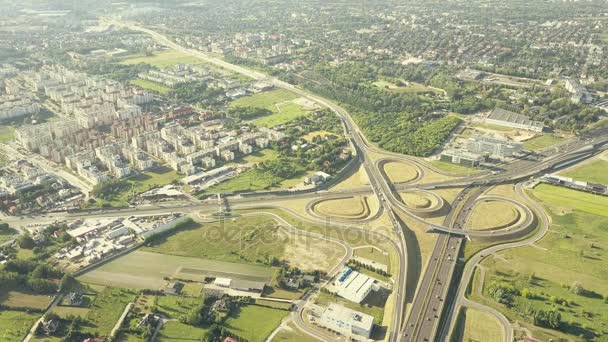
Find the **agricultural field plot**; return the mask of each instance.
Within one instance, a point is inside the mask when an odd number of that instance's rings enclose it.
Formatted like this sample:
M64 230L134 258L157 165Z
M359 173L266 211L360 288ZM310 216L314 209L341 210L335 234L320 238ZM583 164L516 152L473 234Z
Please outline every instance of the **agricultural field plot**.
M541 150L548 147L559 143L565 140L564 138L560 137L550 134L543 134L545 135L538 136L528 140L524 141L524 146L523 146L525 150L534 151Z
M103 336L109 335L112 329L120 317L128 303L133 302L136 296L135 291L119 288L105 288L102 292L97 295L90 308L90 310L86 316L86 322L88 323L83 326L83 332L97 333Z
M184 324L177 321L170 321L164 324L158 335L156 340L160 342L172 342L195 341L199 341L202 336L209 330L201 327Z
M282 319L289 314L289 311L275 309L253 305L248 305L240 308L235 317L231 317L226 320L225 325L229 331L252 342L263 342L279 325Z
M230 107L234 108L239 107L250 107L267 109L273 113L273 114L258 118L252 121L257 125L268 127L272 127L286 123L300 116L306 115L317 106L311 106L301 101L298 95L283 89L278 89L249 96L238 99L230 103Z
M53 296L44 295L32 294L16 291L10 291L0 290L0 303L2 306L16 308L28 308L40 310L44 310L50 305L53 300Z
M504 340L504 332L502 327L495 317L487 313L474 309L463 309L464 313L455 332L458 341L472 341L495 342L500 342Z
M533 195L543 201L552 219L551 230L536 246L524 247L503 252L499 256L486 259L483 264L487 270L483 289L484 297L480 298L474 289L472 299L479 300L496 308L513 320L527 322L527 326L539 339L581 338L590 339L594 336L608 332L608 321L599 318L608 316L608 307L603 299L608 292L608 275L605 261L608 255L604 246L608 246L608 232L605 228L608 224L607 199L602 203L599 198L591 202L582 198L585 193L541 184L533 191ZM561 323L558 330L544 329L533 325L531 317L525 314L529 308L535 310L557 310L561 315ZM508 308L492 299L491 290L493 284L499 284L516 289L520 293L512 296L512 306Z
M35 313L30 313L21 311L5 310L0 310L0 340L4 342L19 342L23 340L33 325L39 318L43 314Z
M566 170L559 173L564 176L573 178L577 180L589 182L593 183L608 184L608 160L598 159Z
M356 197L340 199L330 199L317 203L314 208L317 213L326 216L332 216L347 219L357 220L358 219L363 219L369 216L371 211L366 197L362 196L356 196Z
M269 267L233 263L172 255L162 254L139 250L114 260L80 276L79 280L89 283L118 287L159 290L166 282L162 277L173 277L180 269L187 268L199 270L204 274L216 272L222 272L238 279L245 277L253 277L273 280L276 270ZM201 274L192 274L198 278L200 280Z
M173 319L179 319L180 316L187 314L190 310L204 302L203 299L182 297L169 295L163 296L156 296L156 306L159 312L163 314L167 317Z
M138 79L135 80L130 80L130 84L141 87L142 88L147 90L156 92L162 95L168 94L171 89L161 84L160 84L146 80Z
M175 50L165 50L167 51L157 52L152 56L144 56L128 58L121 62L121 64L129 65L142 63L151 65L160 68L164 68L174 66L178 64L204 64L205 62L197 58Z
M467 222L468 228L474 230L485 230L505 228L514 224L520 219L521 215L518 209L507 203L495 201L485 201L476 204L473 208L470 219Z
M234 219L221 222L204 224L193 229L183 230L148 247L144 247L143 250L158 253L232 262L268 265L272 263L272 259L285 260L291 265L307 270L321 269L326 271L337 263L343 252L341 248L330 242L318 239L291 234L278 227L277 223L271 217L248 217Z
M417 168L411 165L405 163L389 162L384 165L384 170L391 182L396 184L409 182L415 179L419 175Z

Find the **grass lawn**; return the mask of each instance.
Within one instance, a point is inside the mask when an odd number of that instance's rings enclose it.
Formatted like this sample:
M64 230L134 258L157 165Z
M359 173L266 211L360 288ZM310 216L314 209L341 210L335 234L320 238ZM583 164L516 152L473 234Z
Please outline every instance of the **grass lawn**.
M82 275L78 279L84 282L109 286L139 289L146 289L158 290L167 283L162 277L171 277L181 268L189 268L201 271L197 278L202 278L203 274L213 275L218 274L246 280L272 281L276 271L274 268L236 263L232 263L188 257L155 253L140 250L125 255Z
M374 248L370 247L364 247L362 248L358 248L354 250L354 255L369 260L382 264L389 266L389 260L388 255Z
M152 56L144 56L129 58L121 62L126 65L145 63L160 68L164 68L173 66L179 64L204 64L204 61L199 59L175 50L165 50L167 51L157 52Z
M552 218L551 231L533 247L523 247L500 253L500 257L492 257L485 260L486 272L485 285L494 280L513 285L521 291L525 288L537 295L535 299L527 299L521 296L514 296L513 308L508 309L492 300L486 299L481 300L499 309L512 320L528 322L528 326L539 339L580 338L581 334L588 340L595 334L608 333L608 306L602 297L608 293L608 274L605 261L608 256L606 249L608 245L608 211L608 198L598 197L585 198L587 194L571 190L544 185L539 185L532 193L544 202ZM538 310L558 309L562 317L561 332L536 327L532 325L530 317L521 315L528 306ZM576 295L568 289L574 282L579 282L589 293L585 295ZM564 299L566 303L556 303L557 299ZM474 290L473 299L479 300ZM487 298L487 288L483 288Z
M402 183L410 181L414 179L418 176L418 172L415 166L403 163L389 162L384 165L384 170L392 183Z
M136 79L137 80L132 80L131 79L130 84L141 87L142 88L147 90L154 91L160 94L167 94L171 89L168 87L164 86L164 85L149 81L148 80Z
M162 313L168 317L172 319L178 319L182 316L187 314L190 310L203 303L203 299L174 296L170 295L164 296L158 296L156 300L156 304L158 311Z
M259 118L254 120L253 123L259 126L268 127L273 127L278 126L284 124L304 115L308 114L308 111L304 110L303 107L295 103L287 103L285 104L281 104L277 106L277 110L274 114Z
M127 304L134 301L136 295L134 291L120 288L107 288L97 295L91 306L90 310L86 317L87 323L83 329L84 332L97 332L102 336L108 336L123 312Z
M43 310L49 306L53 299L53 297L47 295L43 295L33 294L16 291L8 291L2 290L0 293L0 304L4 306L16 308L29 308Z
M240 157L233 162L226 165L236 165L255 164L263 162L277 159L279 155L278 151L271 149L263 149L265 150L255 151L254 153Z
M370 209L367 203L367 199L361 196L357 196L352 198L336 199L331 199L320 202L314 207L317 213L327 216L333 216L351 219L362 219L370 215Z
M481 202L476 204L473 208L470 219L468 220L467 225L471 230L482 230L506 227L516 223L520 216L518 210L511 205L507 203L495 201L490 201L486 202Z
M274 309L253 305L249 305L241 308L236 316L228 318L225 323L226 327L232 332L252 342L263 342L278 326L283 318L290 313L287 311Z
M14 127L10 126L0 125L0 143L2 143L14 140L14 131L15 131Z
M523 146L525 150L534 151L543 149L561 142L565 140L564 138L560 137L550 134L544 134L531 139L525 141Z
M571 168L559 173L564 176L573 178L577 180L603 184L608 184L608 161L600 159Z
M500 342L504 340L504 332L502 327L495 317L487 313L474 309L462 309L465 311L463 319L459 323L455 335L460 337L458 341L472 341L495 342Z
M298 300L306 293L302 290L298 290L296 291L284 289L278 286L275 287L266 287L263 295L264 297L273 298L287 299L292 300Z
M268 127L272 127L283 124L308 113L303 107L291 101L300 97L296 94L284 89L279 89L250 96L240 98L230 103L230 107L249 107L262 108L270 110L274 114L252 120L256 125Z
M469 167L461 165L436 160L430 162L430 165L442 171L458 174L464 175L468 174L472 174L480 170L474 167Z
M183 288L182 290L182 294L193 297L199 297L203 288L203 284L199 283L185 283Z
M267 306L272 308L284 310L290 310L292 304L291 303L279 302L261 299L257 298L255 302L257 306L258 305L263 306Z
M189 325L184 324L176 321L168 321L162 328L157 336L157 341L162 342L174 342L195 341L199 341L200 339L208 330L201 327L197 327Z
M53 308L52 312L57 314L58 315L62 318L63 318L70 316L80 316L78 317L86 318L86 317L90 311L90 308L81 307L59 306L55 306L57 307Z
M544 184L540 184L535 189L533 193L535 197L536 197L544 202L551 203L556 208L560 207L563 212L568 212L572 210L576 211L580 211L601 216L608 217L608 197L588 193Z
M0 310L0 340L4 342L18 342L22 341L36 321L42 314L22 312L23 311Z
M296 326L291 323L289 323L286 328L284 328L277 333L271 341L274 342L302 342L321 341L305 333L300 331Z

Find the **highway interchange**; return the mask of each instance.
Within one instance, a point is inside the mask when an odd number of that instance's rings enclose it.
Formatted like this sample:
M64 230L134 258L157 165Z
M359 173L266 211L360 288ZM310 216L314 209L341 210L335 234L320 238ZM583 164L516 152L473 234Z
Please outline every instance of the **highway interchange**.
M439 182L421 184L425 169L440 172L419 159L379 150L368 142L346 110L328 100L279 80L178 45L159 33L136 25L107 19L109 23L149 34L159 43L228 70L287 89L331 109L341 118L346 136L350 141L356 157L352 162L362 166L369 179L369 187L339 191L281 192L265 192L224 198L232 210L259 208L260 215L270 215L284 228L303 234L313 234L308 232L303 233L275 214L264 212L264 208L285 210L300 219L320 225L327 224L326 218L318 215L304 216L281 205L288 199L310 199L306 211L312 214L315 203L322 199L339 199L357 195L376 196L379 203L378 213L370 213L370 218L356 222L351 222L332 219L331 225L338 228L356 230L390 242L398 254L399 270L394 283L394 307L388 332L388 341L446 341L453 332L458 311L464 306L474 306L498 317L505 329L505 341L512 341L513 332L508 321L499 313L466 300L464 292L476 266L487 256L502 250L525 245L541 239L548 228L548 219L542 208L527 197L520 183L543 173L592 156L604 147L608 141L606 129L597 130L563 144L540 155L521 159L506 165L498 172L486 172ZM484 199L484 193L493 186L508 183L516 184L516 192L526 199L525 203L497 197L488 199L509 201L521 207L526 218L515 227L510 227L494 232L465 230L465 223L475 203ZM97 211L70 213L55 213L26 217L6 217L2 220L21 227L29 225L73 218L111 217L176 212L193 214L217 209L217 200L196 202L108 209ZM401 216L429 226L429 233L437 233L437 240L422 278L409 277L407 242L405 238L409 229ZM446 206L442 198L431 191L443 188L461 188L460 194L451 205L442 225L431 224L424 218L427 213L405 205L400 198L399 193L415 191L438 197L434 212ZM408 183L395 185L391 183L384 171L383 164L390 161L404 162L414 166L418 169L418 176ZM462 266L458 259L462 245L468 239L490 239L498 244L476 254ZM297 325L308 334L320 339L327 339L324 335L304 322L304 308L314 293L308 293L297 305L292 317ZM394 236L366 230L361 225L385 214L390 220ZM335 273L352 255L352 248L338 241L345 249L345 256L331 272ZM514 237L522 238L534 226L533 222L538 222L539 227L531 237L513 242ZM411 282L418 282L416 293L407 292ZM449 301L446 297L452 285L457 295ZM385 155L384 159L374 160L372 154ZM453 279L454 274L462 274L461 279ZM455 272L457 267L463 267L462 272Z

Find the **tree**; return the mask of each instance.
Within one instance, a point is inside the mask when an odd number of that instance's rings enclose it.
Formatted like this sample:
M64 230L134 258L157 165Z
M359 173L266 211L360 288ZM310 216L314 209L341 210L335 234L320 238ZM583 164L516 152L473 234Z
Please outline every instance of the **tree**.
M28 234L25 234L18 237L17 242L20 248L27 249L32 249L35 247L35 243L32 237Z
M0 232L5 232L9 231L9 227L8 223L0 223Z
M75 287L77 284L78 286L78 281L70 274L65 274L62 278L59 285L59 291L61 292L65 292L69 291Z

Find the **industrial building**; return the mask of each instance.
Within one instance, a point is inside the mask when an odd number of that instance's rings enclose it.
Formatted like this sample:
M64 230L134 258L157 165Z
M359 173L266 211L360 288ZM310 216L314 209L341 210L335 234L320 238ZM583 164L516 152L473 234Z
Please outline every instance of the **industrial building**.
M335 303L331 303L320 316L319 324L329 329L337 332L347 337L362 336L366 338L370 337L373 326L374 317L345 307Z
M508 127L519 129L527 130L537 132L542 132L544 127L544 123L537 121L532 121L526 116L498 108L495 108L486 119L485 122L489 124L493 124Z
M360 273L346 266L334 283L334 285L337 289L337 294L341 297L356 303L361 303L372 290L376 291L380 289L380 288L375 279Z
M440 161L471 167L475 167L479 165L484 160L483 156L471 152L460 150L449 149L442 152L440 156Z
M520 152L523 148L523 143L513 141L505 139L497 138L486 136L473 136L467 140L467 147L468 151L478 154L487 155L500 159L510 157L514 154Z

